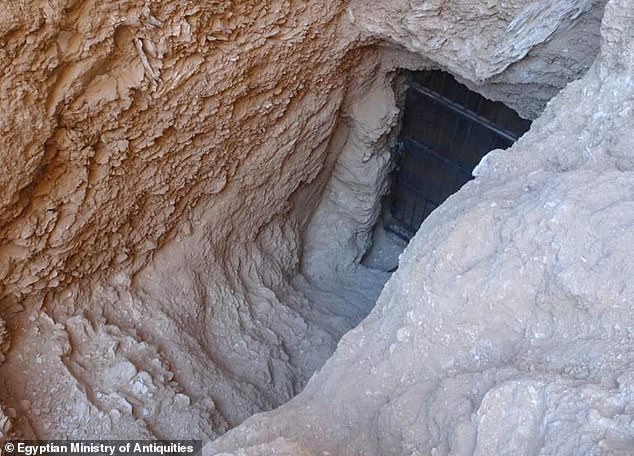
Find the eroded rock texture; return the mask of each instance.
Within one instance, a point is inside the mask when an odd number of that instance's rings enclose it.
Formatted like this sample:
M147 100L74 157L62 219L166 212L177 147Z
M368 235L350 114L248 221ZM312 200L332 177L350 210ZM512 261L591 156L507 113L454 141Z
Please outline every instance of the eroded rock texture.
M396 69L442 67L490 96L512 102L528 116L537 115L549 95L516 89L533 78L557 88L586 71L595 54L578 49L599 42L594 27L602 11L601 3L514 0L477 6L467 2L390 2L377 5L353 1L177 2L13 1L0 12L1 113L0 120L0 311L8 332L0 324L0 352L7 354L0 371L0 435L55 438L215 438L259 411L273 409L296 395L333 352L340 336L366 316L387 277L358 265L377 214L389 164L390 129L399 119L390 82ZM333 454L385 454L436 448L444 455L455 433L459 448L487 453L496 435L474 444L474 433L499 433L505 402L564 396L577 387L581 397L613 398L614 407L601 408L616 436L628 434L611 423L630 409L618 405L632 383L618 376L630 340L608 327L616 300L628 297L627 282L616 295L614 280L581 302L569 288L632 270L626 256L601 259L629 240L597 232L606 243L584 258L599 268L586 276L573 265L573 249L590 246L592 230L621 230L628 214L604 212L613 225L598 225L591 213L604 214L603 202L622 194L628 178L610 174L629 170L628 134L617 143L617 131L629 131L627 100L627 19L617 13L633 9L625 0L614 0L605 27L603 64L558 99L513 156L496 152L481 168L481 177L432 218L409 249L400 271L383 293L375 313L344 340L335 358L298 399L274 414L261 416L214 446L246 454L306 454L326 448ZM605 335L606 361L598 367L571 356L557 338L568 331L574 348L579 322L590 342ZM431 397L452 404L442 425L429 425L432 412L417 408ZM556 69L560 79L548 77L547 64L563 44L570 42L571 56ZM543 376L523 376L551 341L556 360L537 366ZM599 199L587 199L575 186L596 179ZM508 266L526 268L527 281L499 274ZM552 409L540 404L526 414L536 423ZM482 317L497 302L494 335ZM593 98L578 104L575 93L589 93L605 106L594 112ZM579 111L578 121L559 126L569 109ZM559 359L574 363L562 380ZM578 233L568 238L569 223L574 217ZM559 325L548 319L554 315L572 318ZM592 416L580 429L596 429ZM555 313L560 298L568 313ZM538 296L543 309L529 306ZM618 74L613 87L602 83ZM444 380L452 400L442 395ZM562 272L561 284L550 278ZM561 256L551 245L561 243Z
M453 73L459 74L472 81L483 81L502 72L510 65L525 57L532 48L547 41L561 28L566 28L591 9L592 2L585 0L526 2L513 1L505 2L490 1L477 4L464 0L445 2L441 0L431 1L410 1L396 0L369 8L366 2L353 0L350 9L351 18L363 29L404 46L409 50L425 56L435 56L434 60Z
M534 119L542 112L547 102L569 83L583 75L592 63L599 52L600 40L600 26L605 4L605 0L593 1L591 9L571 25L565 26L547 41L532 48L523 59L510 65L507 70L476 86L466 81L472 88L488 97L502 101L515 109L525 118Z
M310 153L328 141L341 101L348 69L357 59L347 53L351 41L341 26L342 3L323 5L312 2L249 3L213 2L204 6L178 2L11 2L2 17L2 97L3 101L1 198L2 240L2 294L20 297L35 290L58 286L112 268L139 267L166 239L173 228L186 222L193 208L226 199L233 207L222 212L226 222L214 227L213 240L223 245L231 237L252 238L301 184L314 178L324 158ZM256 189L269 185L275 176L285 175L268 193ZM293 159L305 163L307 169L293 172Z

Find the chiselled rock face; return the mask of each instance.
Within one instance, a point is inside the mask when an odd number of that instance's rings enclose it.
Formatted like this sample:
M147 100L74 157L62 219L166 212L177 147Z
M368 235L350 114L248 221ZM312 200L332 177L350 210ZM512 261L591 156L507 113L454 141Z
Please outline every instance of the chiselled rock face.
M611 0L600 31L602 1L400 2L268 0L264 2L97 1L11 1L0 12L0 361L0 438L219 438L205 451L241 454L529 454L563 448L563 454L629 451L632 392L631 286L632 166L632 65L631 0ZM404 254L396 276L378 272L360 265L378 215L392 165L390 152L399 123L399 90L392 81L400 69L444 69L472 88L534 119L560 88L580 77L551 102L529 133L510 150L492 152L477 169L477 179L447 201L425 223ZM587 419L558 429L550 425L582 415ZM303 393L275 412L246 418L286 403L306 387ZM321 372L306 382L335 353Z

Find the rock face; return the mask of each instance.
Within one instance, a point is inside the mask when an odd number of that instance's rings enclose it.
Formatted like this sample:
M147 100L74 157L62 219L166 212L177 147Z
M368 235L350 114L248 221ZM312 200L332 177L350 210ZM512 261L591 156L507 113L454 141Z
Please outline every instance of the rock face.
M302 182L313 180L323 161L323 153L310 154L328 141L342 101L348 69L356 63L356 57L348 53L354 40L342 27L343 2L331 2L327 7L314 2L233 3L221 2L206 6L168 2L11 2L0 18L3 73L0 89L3 98L1 189L0 205L2 260L0 271L2 294L20 297L37 290L45 290L113 269L138 269L160 245L191 217L192 208L223 203L240 209L225 209L228 222L214 227L214 240L224 245L230 237L253 237L272 214L278 213ZM257 188L268 185L276 174L285 178L264 198L256 198ZM295 159L307 165L305 172L286 172Z
M600 40L600 26L605 4L604 0L594 1L591 10L582 16L571 26L562 27L551 39L532 48L523 59L510 65L507 70L493 77L484 83L476 86L466 81L473 88L484 95L506 103L520 113L524 118L534 119L542 112L547 102L569 83L583 75L592 63L599 52Z
M358 265L377 214L389 166L390 131L399 118L390 80L397 68L443 68L494 98L504 99L534 117L547 99L537 87L558 87L584 73L594 57L578 48L599 42L595 28L603 6L584 1L496 2L473 8L472 2L368 2L269 0L263 2L61 1L12 1L0 13L1 100L0 135L0 324L0 347L7 357L0 369L0 439L10 431L28 438L215 438L254 414L277 407L298 393L334 351L338 339L366 315L388 277ZM530 454L541 441L548 449L562 442L547 422L585 412L587 419L562 435L588 434L588 449L602 436L611 450L628 444L630 338L627 333L632 293L625 278L631 277L629 217L624 195L631 195L631 138L629 109L631 57L628 1L612 0L604 25L602 61L555 100L528 136L510 152L493 152L479 169L480 177L448 202L423 226L369 318L345 337L335 355L298 398L274 413L257 416L207 449L212 452L230 450L242 454L401 454L406 453L503 454L505 444ZM548 76L547 64L567 42L571 38L570 55L557 69L560 79ZM527 423L515 440L501 439L499 433L519 422ZM552 405L574 394L580 403L563 410ZM541 78L534 93L516 91L538 74ZM506 406L530 402L532 409ZM593 180L592 198L583 192Z
M415 53L427 56L434 56L433 60L442 67L471 81L481 82L501 73L510 65L525 57L534 47L547 41L561 28L565 28L591 9L592 1L583 0L527 2L517 1L502 2L490 1L474 6L472 2L461 0L446 2L441 0L427 1L416 0L412 1L397 0L368 8L367 2L352 0L350 8L350 16L362 29L398 44Z

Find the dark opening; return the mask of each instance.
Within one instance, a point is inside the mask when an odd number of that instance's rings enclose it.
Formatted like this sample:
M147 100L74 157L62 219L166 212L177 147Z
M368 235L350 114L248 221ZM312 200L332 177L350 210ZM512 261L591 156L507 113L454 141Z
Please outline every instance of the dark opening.
M425 218L448 197L473 178L472 171L486 153L494 149L510 147L530 126L530 121L523 119L514 111L502 103L488 100L459 83L449 74L439 71L411 72L406 76L407 86L402 126L395 154L396 168L385 228L408 240L414 235Z

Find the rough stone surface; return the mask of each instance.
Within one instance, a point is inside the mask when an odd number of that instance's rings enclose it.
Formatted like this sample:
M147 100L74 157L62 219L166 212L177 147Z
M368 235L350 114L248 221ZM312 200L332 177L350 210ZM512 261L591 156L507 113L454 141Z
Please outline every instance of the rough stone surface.
M493 77L480 86L465 81L473 88L485 96L504 102L516 110L525 118L534 119L542 112L547 102L569 83L581 77L589 68L598 54L600 46L600 26L606 0L593 1L592 8L571 26L560 31L547 41L532 48L522 60L512 64L502 73Z
M367 2L352 0L349 12L351 20L369 33L398 44L415 53L429 57L445 69L473 81L483 81L503 72L507 67L525 57L532 48L549 40L561 28L566 28L591 9L592 2L587 0L571 0L561 1L547 0L536 2L508 1L487 1L476 4L468 0L458 0L450 2L439 0L428 1L416 0L412 1L396 0L375 5L369 8Z
M315 2L213 2L206 6L177 2L82 2L61 0L52 2L10 2L0 17L2 75L0 85L4 113L1 124L0 208L1 232L0 294L20 297L38 290L56 287L112 269L137 269L191 216L192 208L217 204L237 205L236 195L254 195L223 217L232 222L214 227L214 241L223 244L236 237L251 238L273 213L279 212L295 189L314 178L324 158L310 153L328 141L345 90L347 69L355 63L355 56L347 53L354 38L341 27L342 1L326 5ZM291 163L309 156L314 165L299 173ZM276 190L263 194L255 189L268 184L278 174Z
M368 313L388 276L359 265L377 214L388 168L389 129L399 118L390 84L395 68L441 67L497 98L511 100L532 116L549 96L536 92L518 98L514 87L540 75L539 85L557 87L585 72L592 59L578 49L594 42L601 4L587 1L489 2L474 8L472 2L329 2L282 0L235 2L12 0L0 12L0 300L0 425L0 440L10 434L28 438L216 438L255 413L276 408L297 394L333 352L340 337ZM627 212L618 204L631 189L631 148L630 119L632 57L629 1L613 0L605 18L603 63L555 101L513 155L494 152L479 170L481 176L429 220L410 248L371 316L344 339L335 356L298 399L273 414L259 416L208 450L245 454L384 454L456 448L482 455L510 447L533 451L536 439L555 446L561 433L541 424L583 414L575 429L565 428L562 435L603 435L612 449L628 444L631 381L623 369L632 347L626 334L631 315L614 303L632 296L626 280L620 291L614 278L631 276ZM542 69L570 41L572 58L562 60L559 80ZM515 440L500 439L501 433L518 422L528 423ZM559 410L551 404L580 397L577 406ZM579 190L596 179L594 199ZM603 357L583 358L595 342ZM588 251L584 270L574 249ZM517 271L525 269L526 281L517 283ZM495 318L482 320L496 304ZM508 407L533 401L533 408ZM618 313L622 327L610 326Z

